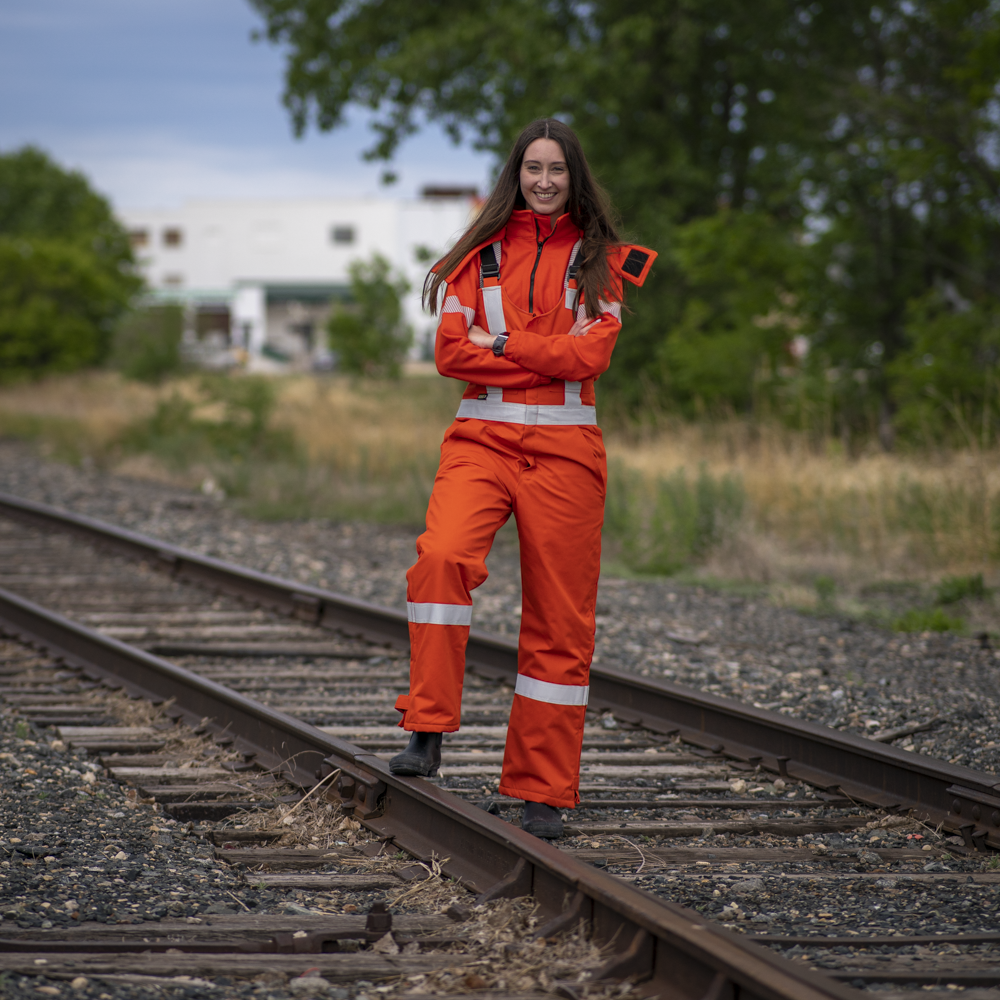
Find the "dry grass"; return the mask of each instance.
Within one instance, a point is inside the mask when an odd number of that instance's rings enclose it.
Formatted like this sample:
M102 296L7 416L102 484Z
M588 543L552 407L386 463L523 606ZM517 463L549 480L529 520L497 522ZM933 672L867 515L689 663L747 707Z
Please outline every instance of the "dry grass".
M835 440L820 447L795 432L738 421L696 425L660 418L638 430L613 430L607 434L608 453L626 502L616 523L609 518L608 552L627 570L630 553L647 551L648 522L629 539L629 519L662 517L662 484L673 478L674 497L695 496L699 473L715 484L725 481L744 496L743 513L705 546L697 540L674 561L699 578L747 581L768 587L777 603L808 607L817 604L816 577L830 577L841 601L882 580L933 581L945 575L983 573L989 583L995 577L1000 551L1000 454L969 451L889 455L875 448L849 457ZM218 418L195 376L154 387L128 382L111 373L87 373L0 389L0 432L36 439L49 454L76 460L89 458L113 471L195 487L210 475L252 515L275 518L317 516L419 524L433 481L441 438L454 413L461 385L438 377L415 376L394 383L300 376L277 379L273 424L294 434L299 454L282 460L175 467L153 452L126 455L115 445L125 430L175 393L196 404L199 420ZM658 537L661 553L691 542L697 524L690 522Z
M737 475L747 497L747 513L740 531L708 559L706 570L724 577L783 584L793 603L817 601L810 582L819 574L827 575L842 583L888 579L925 579L939 575L981 572L992 575L997 565L1000 504L1000 454L953 451L930 454L889 454L873 448L856 457L846 456L837 441L819 450L803 437L777 427L754 427L742 421L711 425L667 423L645 433L609 435L608 452L626 466L651 478L703 467L713 476Z

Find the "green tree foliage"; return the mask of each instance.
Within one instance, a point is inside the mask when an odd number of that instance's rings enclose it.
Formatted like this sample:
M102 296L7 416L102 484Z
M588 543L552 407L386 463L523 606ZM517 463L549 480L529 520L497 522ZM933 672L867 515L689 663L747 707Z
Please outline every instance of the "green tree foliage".
M650 0L646 3L508 0L472 5L445 0L429 5L382 0L250 0L265 18L268 38L288 48L285 101L297 129L337 127L351 102L373 109L377 137L369 155L390 158L400 141L428 118L502 156L525 121L555 114L578 129L594 166L637 238L664 253L627 324L605 382L634 402L656 391L664 404L690 407L694 399L744 411L765 400L795 416L824 413L824 426L846 433L869 429L893 415L896 360L916 349L912 305L934 288L952 288L984 316L993 314L1000 292L1000 13L992 0L894 0L890 3L709 0ZM809 358L779 365L776 342L794 332L810 339ZM759 325L754 318L772 315L794 298L794 324ZM765 394L754 389L754 372L788 370ZM946 407L934 410L937 434L947 421ZM746 231L734 223L741 215L754 219ZM704 252L713 238L718 254Z
M338 368L348 373L382 377L398 377L404 359L412 338L412 331L403 319L402 298L410 288L407 280L390 274L390 263L376 253L370 262L356 261L349 266L351 305L336 308L328 324L329 344L338 357Z
M29 147L0 157L0 338L0 378L9 379L70 370L99 362L108 354L115 323L142 284L132 271L133 260L127 236L115 219L107 202L90 188L83 175L65 171L38 150Z
M183 332L183 309L178 303L137 308L124 316L116 329L109 363L129 378L154 383L179 370L182 362L180 348Z

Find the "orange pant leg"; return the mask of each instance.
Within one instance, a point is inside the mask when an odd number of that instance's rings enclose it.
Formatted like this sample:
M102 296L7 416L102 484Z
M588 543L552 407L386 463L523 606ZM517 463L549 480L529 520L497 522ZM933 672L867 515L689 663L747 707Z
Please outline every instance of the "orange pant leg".
M579 769L591 661L594 647L595 615L606 482L606 469L600 433L596 428L561 427L534 431L533 468L522 475L513 501L520 543L523 594L517 683L507 738L500 790L504 795L570 808L579 801Z
M407 731L450 732L459 729L466 646L472 617L472 591L488 578L485 561L497 530L508 520L511 510L511 486L505 482L509 462L486 446L448 435L442 448L442 457L428 508L425 531L417 540L418 561L407 572L407 604L411 650L410 691L395 704L404 714L400 725Z

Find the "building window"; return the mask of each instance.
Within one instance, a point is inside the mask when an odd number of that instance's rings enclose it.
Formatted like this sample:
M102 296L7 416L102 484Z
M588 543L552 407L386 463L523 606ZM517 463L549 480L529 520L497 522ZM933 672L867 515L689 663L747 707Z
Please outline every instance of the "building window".
M331 230L331 240L334 244L347 245L355 243L355 228L350 225L334 225Z
M184 280L182 275L174 273L170 273L163 276L162 282L165 287L179 287L183 285Z
M163 231L162 238L163 245L167 247L180 247L183 242L183 237L182 230L178 228L168 228Z
M131 246L136 249L148 246L149 242L149 231L143 228L130 230L128 234Z

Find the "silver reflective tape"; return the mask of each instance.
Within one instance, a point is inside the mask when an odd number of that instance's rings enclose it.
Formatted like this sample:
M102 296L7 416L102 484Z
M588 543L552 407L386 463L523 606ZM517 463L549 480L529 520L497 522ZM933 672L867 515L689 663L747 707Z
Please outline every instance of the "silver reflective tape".
M519 674L516 681L515 694L537 701L552 704L571 706L586 706L589 698L589 686L558 684L542 681Z
M579 289L577 289L566 287L565 292L565 308L572 311L577 308L577 302L579 294Z
M574 405L528 404L512 403L492 400L462 399L456 416L460 419L478 419L489 421L529 425L593 425L597 423L595 406Z
M502 300L502 291L499 285L482 287L483 302L489 331L493 337L506 333L506 325Z
M564 383L565 401L565 405L579 407L582 405L581 400L581 394L582 382L567 381Z
M441 313L460 313L464 315L468 326L471 327L475 316L475 309L462 305L457 296L452 295L446 297Z
M409 623L444 625L471 626L473 605L463 605L436 603L420 603L407 601L407 614Z

